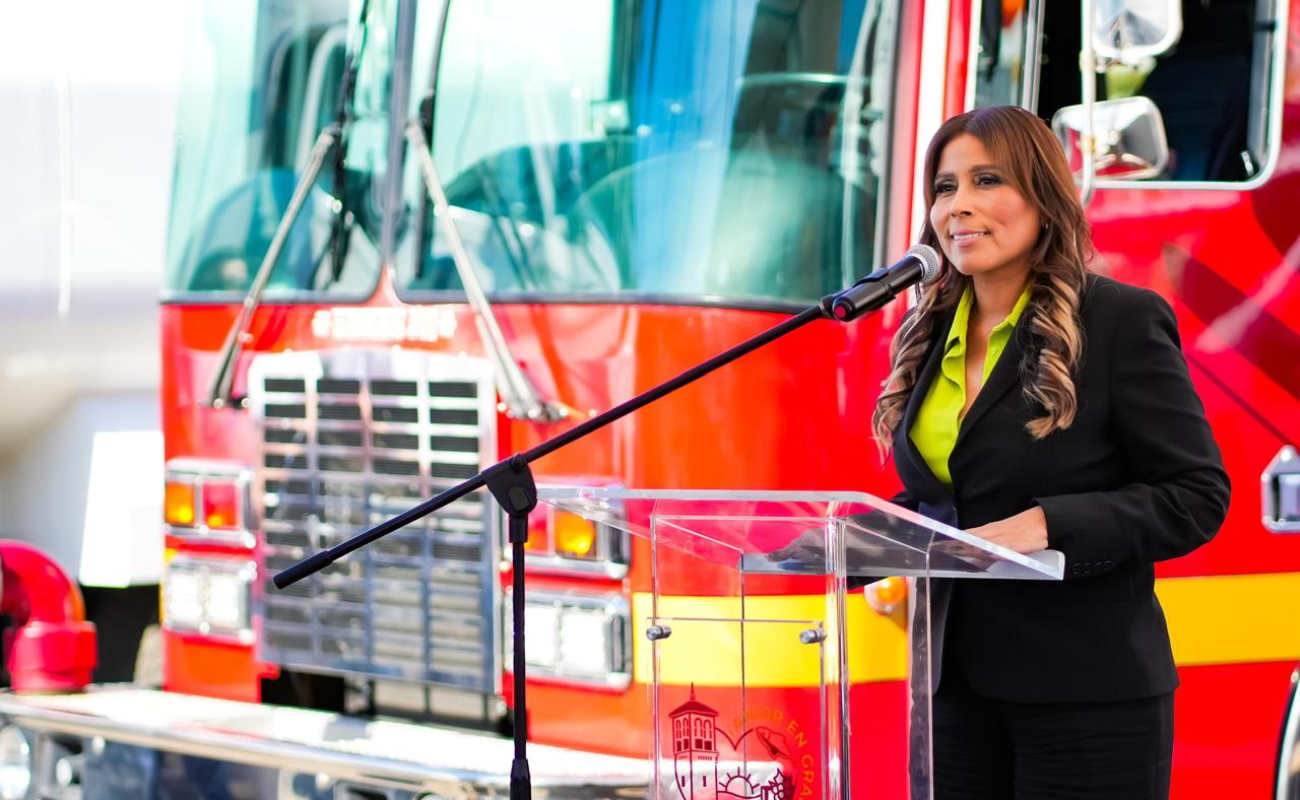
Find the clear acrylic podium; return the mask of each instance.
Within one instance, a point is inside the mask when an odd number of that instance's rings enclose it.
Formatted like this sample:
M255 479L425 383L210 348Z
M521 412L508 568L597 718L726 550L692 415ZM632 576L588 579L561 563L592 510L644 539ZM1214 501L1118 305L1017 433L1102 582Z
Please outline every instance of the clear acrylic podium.
M767 800L930 797L930 578L1061 579L1064 558L1054 551L1023 556L867 494L848 492L687 491L539 486L540 501L648 541L651 592L633 594L635 680L651 684L652 800ZM888 575L912 577L904 625L867 610L860 596L847 593L850 586Z

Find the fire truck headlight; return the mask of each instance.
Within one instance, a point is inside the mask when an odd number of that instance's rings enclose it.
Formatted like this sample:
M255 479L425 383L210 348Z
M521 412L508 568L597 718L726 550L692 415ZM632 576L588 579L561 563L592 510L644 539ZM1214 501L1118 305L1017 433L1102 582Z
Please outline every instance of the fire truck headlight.
M530 592L525 602L526 654L531 676L554 678L621 688L627 686L631 679L630 613L628 604L622 596L569 593ZM512 628L510 596L507 592L504 605L507 664L512 662Z
M599 675L608 671L611 666L611 629L604 615L576 609L572 613L566 614L561 621L559 648L560 665L567 672L574 674Z
M26 797L31 780L31 756L30 747L25 736L19 728L13 725L6 725L0 732L0 800L21 800Z
M525 638L526 660L529 665L553 669L556 665L557 638L559 621L559 608L553 605L542 605L534 603L525 603Z
M237 630L247 626L248 616L248 583L241 575L214 573L208 576L208 597L205 609L207 621L214 627L224 630Z
M194 633L251 644L254 639L250 623L250 591L257 570L252 563L244 560L178 556L169 561L164 581L164 623L169 629Z
M176 564L169 568L164 589L165 601L164 615L169 625L195 629L197 630L203 621L203 594L202 577L198 572L188 569L183 565Z

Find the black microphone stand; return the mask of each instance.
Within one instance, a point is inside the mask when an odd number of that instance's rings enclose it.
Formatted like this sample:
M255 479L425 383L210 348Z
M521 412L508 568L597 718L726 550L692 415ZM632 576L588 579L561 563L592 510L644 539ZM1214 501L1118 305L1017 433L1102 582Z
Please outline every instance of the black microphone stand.
M526 755L527 735L524 629L524 546L527 540L528 514L537 506L537 491L529 465L536 460L582 438L749 353L817 319L824 318L848 322L865 311L880 307L884 301L876 296L868 307L860 306L848 295L853 289L821 298L818 304L651 389L535 447L490 466L477 475L388 520L345 541L305 559L274 576L274 585L282 589L319 571L340 558L485 486L506 512L513 560L513 598L514 760L511 767L510 800L531 800L531 778ZM847 314L843 309L847 299L853 306ZM885 301L906 287L899 285Z

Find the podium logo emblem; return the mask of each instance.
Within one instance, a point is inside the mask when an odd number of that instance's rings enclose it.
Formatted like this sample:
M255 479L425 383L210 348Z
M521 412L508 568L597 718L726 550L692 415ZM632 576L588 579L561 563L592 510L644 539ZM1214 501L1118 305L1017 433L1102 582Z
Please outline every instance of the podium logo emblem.
M814 773L810 754L798 761L786 734L767 725L754 725L743 730L734 738L718 725L719 711L697 699L692 685L690 699L670 712L675 787L681 800L791 800L812 795L811 784ZM798 741L806 745L808 740L801 734Z

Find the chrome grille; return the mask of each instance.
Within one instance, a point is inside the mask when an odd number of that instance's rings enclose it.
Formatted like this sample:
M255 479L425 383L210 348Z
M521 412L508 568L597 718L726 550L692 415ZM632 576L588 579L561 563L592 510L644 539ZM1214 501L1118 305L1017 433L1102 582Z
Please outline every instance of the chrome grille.
M256 608L261 620L260 657L266 662L304 670L352 673L494 692L498 675L496 616L497 515L485 508L486 493L477 492L344 558L314 576L284 590L275 589L270 577L301 559L344 540L407 509L470 476L495 458L495 393L490 365L482 360L398 350L353 350L334 352L272 354L256 358L249 370L249 400L257 420L259 446L255 501L260 518L263 576Z

